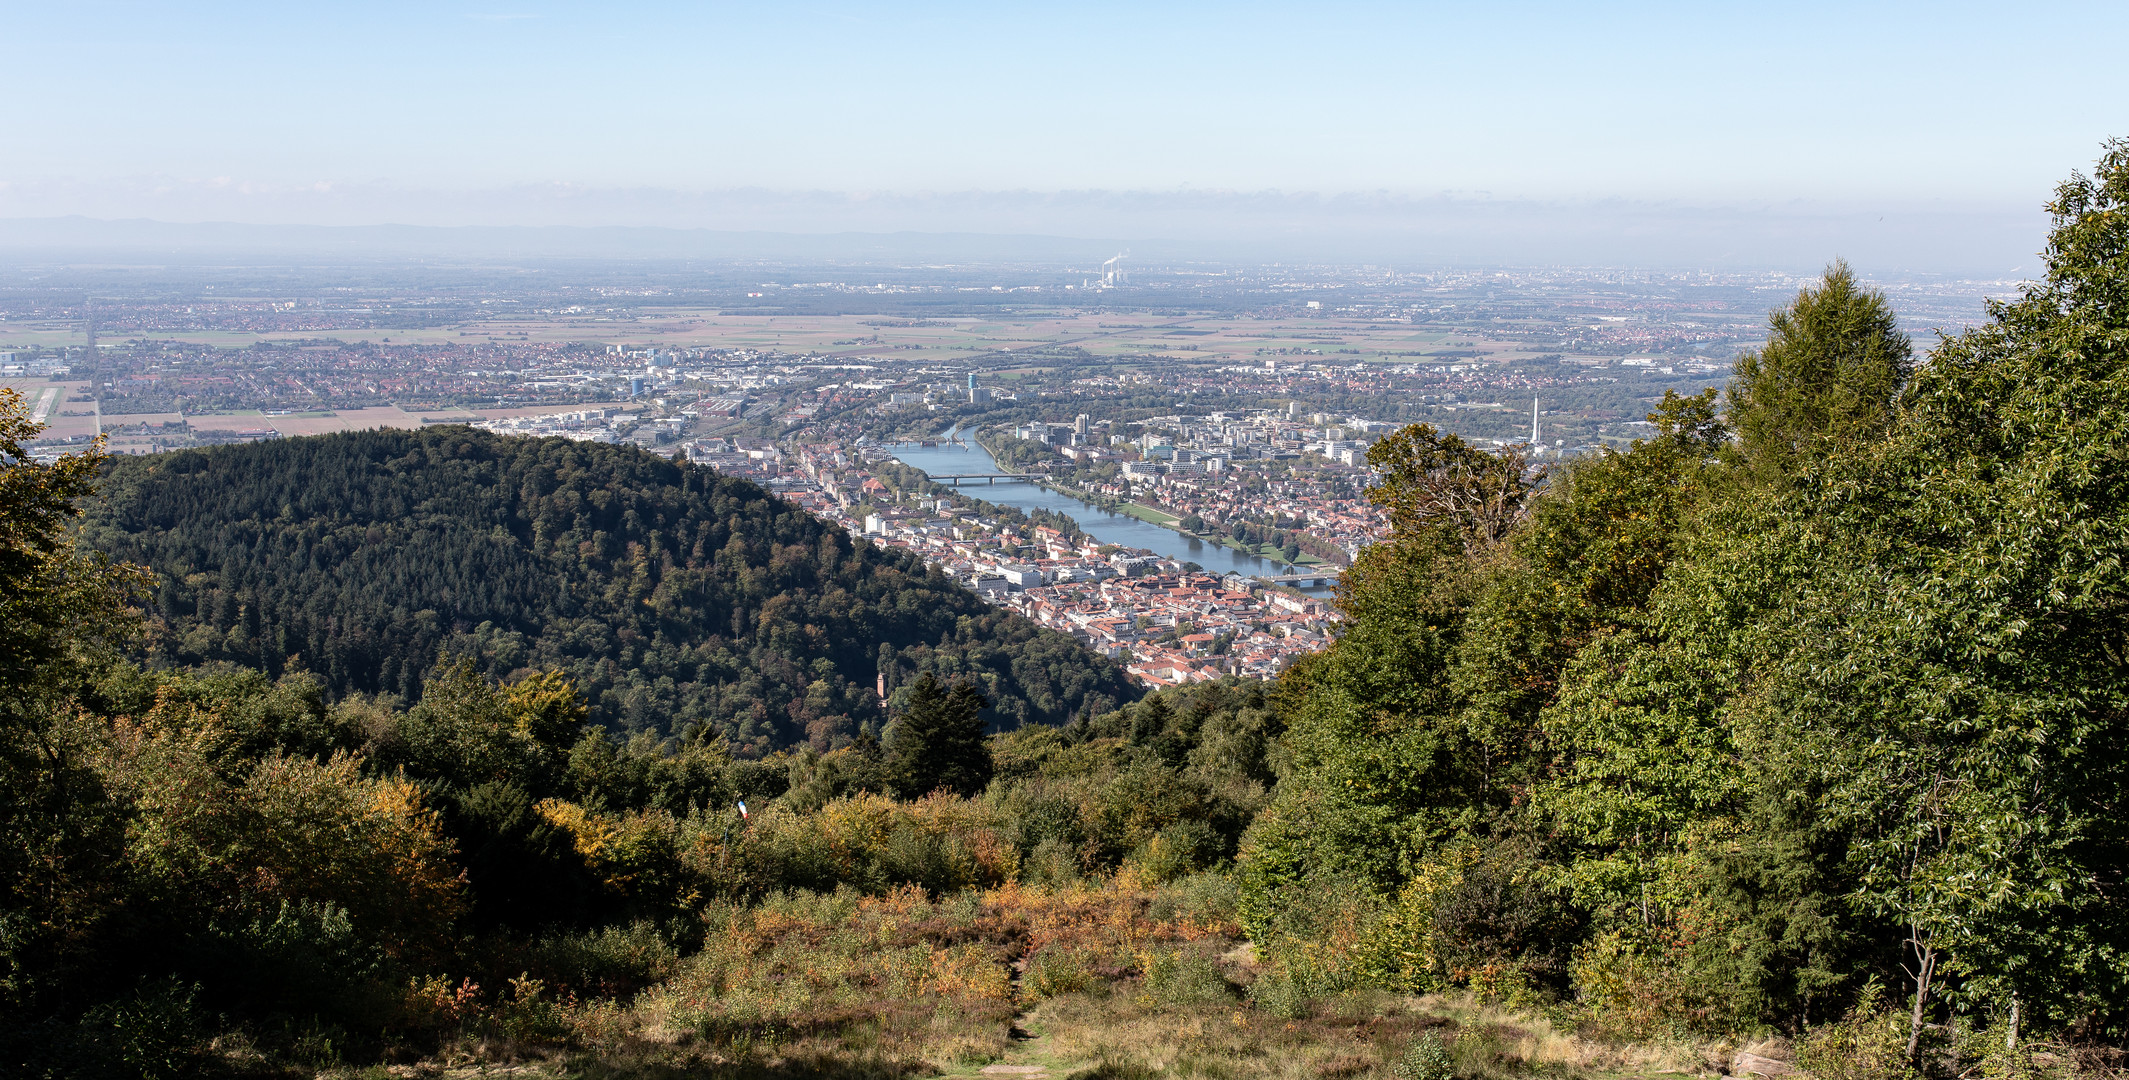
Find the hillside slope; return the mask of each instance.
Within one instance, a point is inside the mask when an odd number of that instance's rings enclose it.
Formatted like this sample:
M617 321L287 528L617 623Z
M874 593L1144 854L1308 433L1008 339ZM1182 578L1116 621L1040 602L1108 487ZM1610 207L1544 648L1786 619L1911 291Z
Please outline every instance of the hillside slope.
M386 693L412 700L440 654L472 656L492 676L536 666L562 667L578 680L597 720L617 729L676 733L706 723L745 754L807 741L823 749L880 723L874 680L883 669L898 686L919 670L976 675L994 702L990 717L998 728L1103 711L1136 696L1118 668L1066 638L989 606L910 556L862 543L753 485L626 447L503 437L455 427L329 435L115 461L83 520L83 539L98 549L155 569L148 652L180 665L223 660L276 672L299 664L323 677L330 693Z

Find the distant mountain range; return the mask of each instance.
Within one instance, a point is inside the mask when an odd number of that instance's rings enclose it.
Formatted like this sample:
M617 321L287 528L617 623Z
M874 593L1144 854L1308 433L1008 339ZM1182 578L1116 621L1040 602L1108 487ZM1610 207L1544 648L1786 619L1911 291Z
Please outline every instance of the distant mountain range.
M1375 192L1325 194L1212 190L928 193L586 191L507 190L483 193L295 192L247 196L191 191L167 198L111 196L113 206L152 205L192 223L134 218L23 216L0 218L0 265L32 263L334 262L571 259L857 264L999 264L1083 270L1127 248L1140 265L1306 263L1382 264L1410 268L1461 266L1587 266L1815 271L1836 255L1868 271L1998 276L2033 268L2042 237L2032 206L1789 201L1721 204L1673 200L1546 200ZM425 221L430 224L239 224L233 219L354 222ZM0 200L0 212L51 204L22 197Z
M1031 235L905 232L883 233L843 232L817 234L647 227L350 225L346 226L255 224L224 222L177 223L142 219L120 220L66 217L0 219L0 259L193 261L258 260L269 262L561 259L686 261L826 261L935 260L953 262L1100 262L1118 251L1118 242Z

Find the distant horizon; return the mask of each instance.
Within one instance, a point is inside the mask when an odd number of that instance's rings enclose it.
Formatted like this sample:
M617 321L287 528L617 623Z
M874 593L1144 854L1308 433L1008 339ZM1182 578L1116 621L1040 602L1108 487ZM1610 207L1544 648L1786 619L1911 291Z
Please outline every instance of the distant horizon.
M1639 5L1384 3L1087 3L1054 9L929 0L894 6L830 0L764 7L635 0L589 8L542 1L300 6L210 1L180 7L111 0L93 5L23 5L10 12L9 108L0 115L0 219L18 223L0 246L136 244L106 228L27 227L20 222L141 222L219 228L697 230L767 236L1019 236L1041 251L1084 240L1175 258L1242 261L1809 269L1839 256L1864 271L1992 276L2033 272L2054 186L2091 166L2129 115L2129 82L2110 75L2129 36L2129 5L2047 0L2018 9L1952 4ZM142 225L154 244L226 244Z
M962 260L1047 263L1102 259L1126 250L1136 259L1174 263L1400 265L1411 267L1611 267L1654 270L1805 271L1842 257L1865 272L1994 278L2033 272L2048 221L2037 199L2025 206L1974 204L1899 205L1805 201L1711 204L1669 200L1529 200L1290 192L974 192L906 195L749 189L723 192L577 192L560 201L535 190L474 193L443 200L442 213L370 200L329 203L291 197L247 221L236 206L204 199L167 216L59 214L0 216L0 263L138 256L392 257L674 259ZM453 202L479 204L488 220L446 223Z

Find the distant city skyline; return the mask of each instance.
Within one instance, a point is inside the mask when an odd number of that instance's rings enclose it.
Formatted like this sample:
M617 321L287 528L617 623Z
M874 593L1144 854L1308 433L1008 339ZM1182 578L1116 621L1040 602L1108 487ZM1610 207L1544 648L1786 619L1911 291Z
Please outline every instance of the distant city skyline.
M2118 77L2129 12L2120 4L1631 5L1076 5L1026 9L962 5L403 4L321 7L225 3L176 6L118 3L8 6L10 108L0 112L0 218L84 217L336 225L615 225L812 232L962 231L1135 238L1365 234L1376 211L1392 234L1439 210L1499 217L1501 206L1613 215L1618 235L1726 214L1777 234L1801 218L1927 218L1885 263L2000 268L2038 246L2038 204L2068 171L2088 167L2106 136L2129 133L2129 81ZM1951 222L1978 230L1977 250L1963 256L1930 237ZM2032 219L2014 243L2000 222Z

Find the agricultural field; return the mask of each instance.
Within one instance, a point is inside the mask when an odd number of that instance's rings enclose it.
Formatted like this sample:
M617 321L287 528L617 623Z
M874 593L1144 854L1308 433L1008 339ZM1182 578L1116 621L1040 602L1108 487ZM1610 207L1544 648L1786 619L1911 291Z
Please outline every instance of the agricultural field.
M1446 353L1465 360L1508 360L1527 348L1532 327L1515 326L1516 333L1489 335L1466 328L1432 328L1368 317L1321 316L1278 318L1197 313L1170 317L1068 309L985 316L954 316L902 319L850 314L749 315L709 309L658 309L621 319L595 320L510 314L484 315L445 326L235 330L227 328L100 332L105 348L127 342L173 342L223 349L246 349L259 342L341 342L386 345L546 345L589 342L666 349L722 349L822 356L878 356L900 360L957 360L1044 347L1073 345L1097 357L1167 355L1204 361L1260 361L1264 355L1342 355L1350 359L1400 361ZM72 320L0 321L0 349L80 346L85 340L80 323Z

